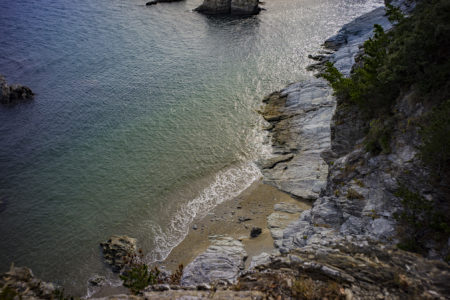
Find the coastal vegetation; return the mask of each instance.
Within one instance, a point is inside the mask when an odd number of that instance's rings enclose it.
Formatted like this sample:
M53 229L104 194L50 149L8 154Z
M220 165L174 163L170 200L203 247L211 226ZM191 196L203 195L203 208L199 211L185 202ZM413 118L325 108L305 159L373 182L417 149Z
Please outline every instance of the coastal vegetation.
M320 75L330 83L341 107L356 106L361 111L368 128L364 143L366 150L374 155L391 153L390 146L394 138L391 134L399 118L399 114L395 104L406 95L412 95L412 101L423 107L424 113L413 120L408 120L408 126L411 122L420 129L421 144L419 148L420 158L431 175L428 181L444 195L440 205L448 200L450 176L450 113L450 44L450 0L424 0L419 2L413 14L405 17L397 7L387 4L387 14L394 27L386 33L380 25L374 25L374 36L364 43L362 62L355 67L349 77L345 77L332 63L328 62L324 73ZM446 242L449 234L449 217L438 213L439 208L437 202L429 201L415 191L401 185L396 194L401 200L403 211L395 216L404 232L398 246L403 249L418 252L424 252L424 244L431 235L435 241Z

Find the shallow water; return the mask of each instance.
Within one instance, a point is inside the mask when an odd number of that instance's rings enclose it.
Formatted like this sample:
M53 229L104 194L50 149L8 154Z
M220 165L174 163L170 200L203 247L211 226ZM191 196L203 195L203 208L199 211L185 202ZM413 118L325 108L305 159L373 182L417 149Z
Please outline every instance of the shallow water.
M309 75L303 68L309 63L307 55L318 50L321 43L351 19L382 4L382 0L279 0L266 2L267 11L250 18L207 17L191 11L201 2L196 0L145 7L145 1L129 0L88 1L84 0L36 1L1 0L0 5L0 73L6 75L8 82L19 82L30 86L37 95L34 101L0 109L0 271L6 270L11 262L31 267L37 276L64 285L68 293L83 295L86 291L86 280L93 274L109 274L109 269L103 264L98 244L113 234L126 234L137 238L149 261L163 258L183 238L190 220L219 203L236 195L261 175L252 162L262 154L262 121L256 112L264 95Z

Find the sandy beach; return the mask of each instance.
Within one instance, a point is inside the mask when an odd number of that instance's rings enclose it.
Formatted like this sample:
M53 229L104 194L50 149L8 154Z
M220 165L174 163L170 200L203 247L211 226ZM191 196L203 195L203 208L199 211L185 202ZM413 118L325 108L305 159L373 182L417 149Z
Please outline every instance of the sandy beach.
M209 237L215 235L223 235L232 237L239 240L243 243L248 256L246 263L247 267L250 262L252 257L264 252L269 253L275 249L273 245L273 240L267 225L267 216L274 212L274 205L281 202L288 203L294 203L304 209L310 209L310 203L297 200L273 187L263 183L260 181L256 181L247 189L236 198L218 205L215 209L202 218L200 218L193 223L187 236L170 254L167 258L161 265L172 271L176 269L180 263L185 266L191 262L195 257L207 249L210 244ZM252 227L258 227L262 229L262 233L257 238L251 238L250 234ZM298 217L297 213L292 215L293 220Z

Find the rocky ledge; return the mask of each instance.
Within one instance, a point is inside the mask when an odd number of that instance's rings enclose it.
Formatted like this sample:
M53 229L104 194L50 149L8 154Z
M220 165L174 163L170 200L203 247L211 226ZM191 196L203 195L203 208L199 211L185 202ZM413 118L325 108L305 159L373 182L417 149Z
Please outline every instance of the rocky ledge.
M122 236L114 235L107 241L103 243L100 243L104 256L105 260L112 268L113 272L120 272L131 260L137 256L137 240L133 238L126 236Z
M259 6L259 0L204 0L202 4L194 10L202 13L210 15L218 15L222 14L231 15L251 15L258 14L261 10Z
M6 81L4 76L0 75L0 86L1 90L0 99L0 103L5 104L11 104L21 100L32 99L34 95L30 88L18 84L8 85Z
M198 256L184 269L182 278L181 279L181 284L185 286L216 282L220 281L225 284L234 283L238 275L244 268L244 262L247 256L242 243L229 237L217 236L212 236L211 238L212 244L205 252Z
M0 276L0 299L58 299L64 295L62 293L57 286L52 283L45 282L35 277L30 269L23 267L15 267L12 265L9 271Z

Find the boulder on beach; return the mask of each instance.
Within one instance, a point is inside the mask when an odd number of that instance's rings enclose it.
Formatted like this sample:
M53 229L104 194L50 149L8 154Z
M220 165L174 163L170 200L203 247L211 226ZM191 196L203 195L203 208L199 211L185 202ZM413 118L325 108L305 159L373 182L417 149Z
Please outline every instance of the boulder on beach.
M127 259L130 259L137 254L137 239L133 238L123 235L114 235L106 242L100 243L106 262L111 265L114 272L120 272L125 266L127 262Z
M15 102L19 100L32 99L34 95L30 88L18 84L8 85L4 76L0 75L0 103L5 104L10 104Z

